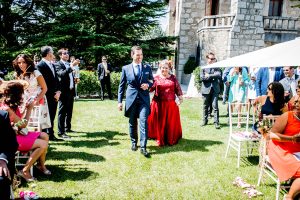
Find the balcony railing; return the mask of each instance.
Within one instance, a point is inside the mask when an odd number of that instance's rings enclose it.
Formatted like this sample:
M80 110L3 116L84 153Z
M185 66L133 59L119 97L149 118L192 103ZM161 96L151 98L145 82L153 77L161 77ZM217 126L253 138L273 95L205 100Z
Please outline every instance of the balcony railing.
M300 26L300 18L292 17L287 17L269 16L264 16L264 28L265 30L284 31L292 31L299 32Z
M224 15L220 15L206 16L200 19L200 20L198 23L198 32L204 29L214 29L227 28L231 28L232 26L233 20L235 16L236 15L230 14L222 14Z

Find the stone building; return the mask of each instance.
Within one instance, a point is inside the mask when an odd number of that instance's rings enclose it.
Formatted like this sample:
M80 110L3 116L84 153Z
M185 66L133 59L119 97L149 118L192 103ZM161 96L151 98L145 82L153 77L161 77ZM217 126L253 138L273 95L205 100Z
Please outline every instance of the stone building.
M183 83L187 83L189 76L183 73L183 67L190 56L195 57L198 65L205 64L205 55L210 51L215 53L218 61L252 51L278 43L290 40L300 36L300 8L292 7L300 2L299 1L281 0L169 0L169 23L167 29L168 35L172 35L179 36L176 46L177 52L175 58L177 78Z

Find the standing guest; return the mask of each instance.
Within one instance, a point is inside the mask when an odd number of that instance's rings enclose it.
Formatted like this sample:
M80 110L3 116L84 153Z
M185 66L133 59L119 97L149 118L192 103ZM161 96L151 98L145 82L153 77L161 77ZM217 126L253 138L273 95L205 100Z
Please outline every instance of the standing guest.
M228 76L227 77L228 81L230 84L229 95L228 102L231 103L236 102L241 103L245 103L246 101L246 87L248 83L248 74L246 69L242 67L235 67L231 69Z
M14 175L15 171L15 154L17 150L18 146L18 144L16 138L16 134L12 127L10 123L8 112L0 110L0 133L1 137L0 144L0 199L10 199L10 187L13 175Z
M41 122L40 126L42 129L51 128L51 122L49 112L45 95L47 91L47 86L45 80L42 75L39 71L35 69L34 64L30 57L25 54L19 54L13 62L13 66L15 70L16 74L16 79L26 80L29 84L29 86L24 92L25 97L24 101L27 102L30 98L34 100L34 104L37 105L45 105L45 108L43 107L46 111L40 116L40 122Z
M137 130L137 119L139 118L140 141L141 153L146 157L150 156L146 149L148 134L148 124L147 120L150 112L150 103L149 88L151 88L153 84L153 76L152 71L150 66L142 64L143 56L143 52L141 47L137 46L132 46L131 51L132 63L123 67L122 68L122 73L118 91L118 107L121 112L123 108L122 102L125 90L127 84L126 96L125 109L125 116L129 118L129 130L132 146L132 151L137 151L137 143L138 139Z
M98 76L98 78L100 82L100 96L101 100L104 100L104 94L106 90L110 99L112 99L111 89L111 85L110 74L112 72L112 68L110 64L107 62L107 58L106 56L102 56L102 62L98 64L97 70Z
M207 125L208 121L208 109L210 105L212 105L214 113L214 120L215 128L220 130L219 119L218 96L219 96L220 90L219 80L221 79L222 73L220 69L218 68L209 68L207 69L201 69L200 77L202 81L201 94L202 92L203 102L203 119L202 126L203 126ZM207 64L211 64L215 62L216 59L214 53L211 52L206 55L207 60Z
M148 119L149 128L149 132L148 137L151 138L156 139L158 146L171 145L177 144L182 137L182 131L180 119L180 115L178 105L182 104L183 98L183 94L179 83L174 75L170 75L170 67L167 60L162 60L160 66L161 74L155 77L153 86L150 88L150 92L155 91L154 97L153 97L151 105L151 112ZM175 101L177 95L179 101L177 106Z
M263 67L258 70L256 80L255 86L256 88L257 97L264 95L266 95L268 85L273 82L278 82L285 77L282 69L282 67Z
M222 76L222 80L224 85L224 89L222 99L222 104L224 104L225 105L227 100L228 100L229 91L230 85L229 80L228 82L227 77L232 67L226 67L223 72Z
M53 53L53 50L51 46L42 46L41 49L42 60L36 66L43 76L45 80L47 88L46 97L47 100L50 117L51 123L51 128L41 130L44 132L47 132L49 135L49 139L54 141L58 140L54 135L54 131L53 129L54 125L54 121L56 114L57 107L57 103L59 99L60 94L58 77L56 73L55 67L52 63L55 57Z
M297 83L296 83L299 77L299 75L295 74L294 75L294 71L293 67L286 66L285 68L284 66L284 72L285 78L284 78L279 82L283 85L285 93L285 101L288 102L293 96L297 95L296 91L296 87Z
M19 145L18 150L21 152L25 152L32 151L23 169L18 172L18 176L23 177L27 182L31 182L36 179L30 173L30 168L35 164L33 163L38 162L36 167L45 175L51 175L51 172L46 168L45 163L48 146L48 135L43 132L33 131L28 131L26 128L34 103L29 101L25 103L25 109L23 114L19 108L19 106L23 103L23 99L24 87L28 87L28 83L25 81L21 82L15 81L8 81L3 87L4 83L1 84L3 90L1 88L0 93L3 91L3 98L0 107L1 110L5 110L9 113L11 124L12 122L17 129L17 141Z
M80 80L80 71L79 67L80 61L79 59L75 59L75 56L71 56L70 59L70 63L73 63L74 70L73 72L75 80L75 99L79 99L78 92L77 90L78 84Z
M58 136L63 138L65 139L69 139L70 137L65 133L68 132L75 132L71 130L71 123L73 108L75 92L75 81L73 72L74 70L74 66L78 62L74 63L74 62L70 64L68 61L69 59L69 53L67 49L60 49L58 52L59 58L60 56L60 61L56 63L56 71L58 75L61 88L61 94L59 100L58 123Z
M249 72L250 80L248 86L248 96L247 94L248 102L251 104L249 105L253 105L253 104L257 96L256 90L255 86L256 78L259 68L255 67L251 68L250 68Z
M299 154L300 144L300 136L299 132L300 126L300 98L296 98L294 102L295 110L287 112L281 115L275 122L270 132L270 136L269 136L271 140L268 145L268 154L271 165L279 179L280 182L290 180L288 179L293 179L291 186L288 193L284 199L287 200L291 200L296 199L296 195L300 193L300 158Z

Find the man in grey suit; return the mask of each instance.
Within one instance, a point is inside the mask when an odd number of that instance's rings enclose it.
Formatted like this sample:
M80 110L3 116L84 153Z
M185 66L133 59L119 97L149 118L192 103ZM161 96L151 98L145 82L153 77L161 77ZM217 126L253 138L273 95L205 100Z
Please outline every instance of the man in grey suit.
M121 112L123 106L122 102L125 90L125 86L127 85L126 95L125 110L125 116L129 118L129 132L131 140L132 145L131 147L132 151L137 151L137 142L138 138L137 131L137 119L139 118L140 139L140 143L141 153L146 157L150 156L146 149L148 134L148 124L147 120L150 113L150 103L149 88L151 88L153 84L153 76L152 71L150 66L142 64L143 55L142 48L138 46L133 46L131 49L131 56L133 60L132 64L127 65L122 68L122 73L118 91L118 107Z
M202 79L202 84L201 91L203 99L203 119L202 126L203 126L207 125L208 121L208 107L212 104L213 109L214 113L214 121L215 127L216 129L220 129L219 120L218 97L220 92L220 82L222 75L222 71L218 68L211 68L207 69L202 69L200 75L201 81ZM207 60L207 64L211 64L215 62L216 59L214 53L211 52L206 55Z
M294 68L292 67L287 66L283 68L284 74L285 76L286 77L279 81L279 82L283 85L285 93L284 92L285 97L285 101L288 102L291 98L292 97L296 95L296 89L298 82L299 75L295 74L294 72Z

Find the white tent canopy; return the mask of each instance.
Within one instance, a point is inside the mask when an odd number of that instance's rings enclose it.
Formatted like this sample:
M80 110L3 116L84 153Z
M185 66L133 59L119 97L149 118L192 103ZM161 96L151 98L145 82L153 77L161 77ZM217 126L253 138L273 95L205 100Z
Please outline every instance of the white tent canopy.
M281 43L268 47L258 50L244 54L214 63L210 65L203 66L202 68L228 67L240 67L244 66L249 67L268 67L291 66L300 66L300 39L299 37L295 39L287 42Z

